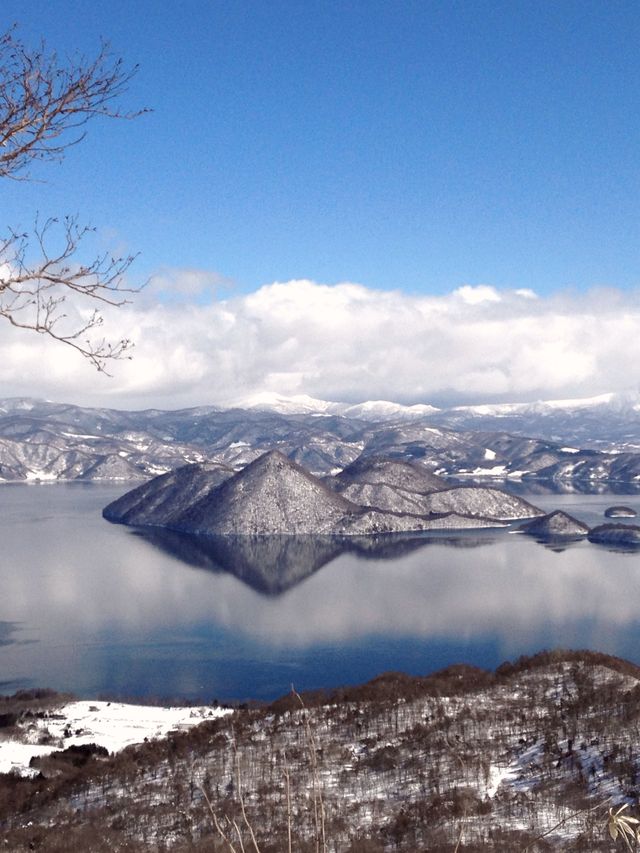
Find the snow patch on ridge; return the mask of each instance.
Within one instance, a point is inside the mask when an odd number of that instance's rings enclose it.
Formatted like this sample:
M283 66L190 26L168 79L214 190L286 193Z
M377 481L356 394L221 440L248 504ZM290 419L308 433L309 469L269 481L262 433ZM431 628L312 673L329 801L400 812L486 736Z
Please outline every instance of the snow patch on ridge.
M156 707L101 701L73 701L40 718L29 720L29 729L22 729L20 736L0 740L0 773L16 772L20 775L33 775L37 772L28 767L32 757L45 755L74 746L93 743L104 747L111 753L119 751L130 745L165 736L172 730L186 730L207 720L231 713L230 709L206 706L190 707ZM46 736L48 743L39 743Z

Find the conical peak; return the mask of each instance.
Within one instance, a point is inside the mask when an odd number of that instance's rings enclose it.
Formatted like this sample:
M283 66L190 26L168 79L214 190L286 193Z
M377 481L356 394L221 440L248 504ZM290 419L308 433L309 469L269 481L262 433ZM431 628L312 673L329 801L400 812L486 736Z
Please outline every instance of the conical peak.
M308 472L276 448L263 454L244 467L235 477L251 477L271 473L277 473L281 474L288 470L300 473L307 477L310 476Z
M247 469L253 467L279 465L286 464L291 465L295 464L286 455L279 450L273 449L262 454L246 466Z

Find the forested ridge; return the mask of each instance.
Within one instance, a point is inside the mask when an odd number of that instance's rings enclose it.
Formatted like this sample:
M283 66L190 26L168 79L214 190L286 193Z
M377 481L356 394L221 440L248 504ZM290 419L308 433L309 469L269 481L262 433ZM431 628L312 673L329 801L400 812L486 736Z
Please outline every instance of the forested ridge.
M640 668L619 659L590 652L548 652L501 666L493 673L460 664L423 679L389 672L362 686L285 697L265 707L241 707L228 717L204 723L193 730L129 748L112 757L67 754L39 759L40 776L31 780L0 776L0 837L6 849L54 851L205 851L228 850L214 822L224 831L235 821L248 849L252 849L249 826L261 853L287 851L290 830L293 850L361 851L476 850L611 850L613 845L605 830L607 807L637 798L640 763ZM37 702L31 701L28 713L36 713Z

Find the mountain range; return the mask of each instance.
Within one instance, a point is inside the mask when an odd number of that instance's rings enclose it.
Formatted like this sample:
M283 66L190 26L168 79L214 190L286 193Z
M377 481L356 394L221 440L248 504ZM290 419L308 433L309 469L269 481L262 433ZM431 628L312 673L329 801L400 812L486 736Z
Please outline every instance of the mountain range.
M269 450L276 449L318 476L337 473L360 457L382 456L407 461L418 461L435 476L523 479L538 483L552 482L578 491L598 490L603 484L623 492L640 484L640 397L607 395L586 400L492 405L438 409L430 405L407 406L378 400L355 405L322 401L307 397L278 398L271 394L236 401L227 408L209 406L169 411L154 409L134 411L82 407L25 398L0 399L0 481L48 481L62 480L107 481L144 480L190 463L212 463L237 471Z
M578 446L596 449L640 449L640 392L629 392L623 393L608 393L586 398L564 399L511 403L488 403L440 408L426 404L404 405L387 401L371 401L355 404L329 402L302 395L289 397L268 393L261 393L238 398L227 406L259 411L270 411L285 414L329 414L375 421L428 420L438 425L463 430L471 429L504 431L561 442L570 442Z

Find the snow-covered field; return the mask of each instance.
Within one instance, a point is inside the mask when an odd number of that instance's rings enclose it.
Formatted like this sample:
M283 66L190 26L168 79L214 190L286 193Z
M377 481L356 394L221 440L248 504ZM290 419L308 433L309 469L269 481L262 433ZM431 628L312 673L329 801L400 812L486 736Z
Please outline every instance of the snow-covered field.
M105 747L110 753L116 752L129 745L165 736L171 731L188 729L206 720L231 713L229 709L208 706L188 707L157 707L101 701L72 701L41 716L33 717L18 725L18 735L14 730L10 736L0 735L0 773L16 772L23 776L35 773L28 765L32 757L44 755L75 745L94 744Z

